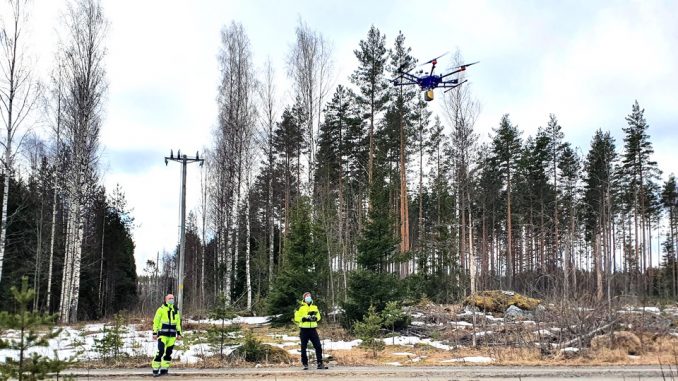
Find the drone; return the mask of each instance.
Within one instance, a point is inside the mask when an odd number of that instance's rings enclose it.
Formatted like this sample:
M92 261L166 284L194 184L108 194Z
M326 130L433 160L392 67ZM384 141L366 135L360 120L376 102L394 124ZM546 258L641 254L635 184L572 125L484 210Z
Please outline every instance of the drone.
M439 56L409 70L403 72L405 63L398 70L398 77L393 80L395 86L418 85L424 93L424 99L431 102L434 98L434 94L433 90L436 88L446 88L446 92L451 90L468 81L466 79L460 82L458 78L450 79L445 79L449 76L466 70L466 68L479 62L479 61L454 67L449 73L439 75L433 74L439 59L447 53ZM431 68L428 74L422 69L416 72L419 76L411 73L412 70L431 63Z

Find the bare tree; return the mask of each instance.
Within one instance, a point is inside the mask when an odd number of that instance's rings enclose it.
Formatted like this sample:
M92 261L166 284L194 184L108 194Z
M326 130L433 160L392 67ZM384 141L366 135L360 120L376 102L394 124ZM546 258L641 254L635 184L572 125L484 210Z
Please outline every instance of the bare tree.
M444 108L446 115L452 126L451 146L455 169L455 182L458 190L457 197L458 214L460 217L459 250L462 268L466 269L465 265L467 261L470 275L470 287L473 294L476 290L476 257L472 249L472 235L473 225L471 201L473 163L475 162L478 136L474 131L474 126L480 111L479 102L473 97L469 85L465 84L448 91L444 98ZM463 64L463 57L458 49L454 55L452 63L455 67ZM463 82L463 78L459 78L459 82Z
M62 103L64 80L64 73L63 58L57 54L56 60L58 64L52 76L51 80L50 98L47 103L51 116L51 123L54 134L54 151L52 152L53 190L51 218L50 241L48 268L47 291L45 308L47 312L50 312L52 293L53 271L56 225L58 198L61 188L61 182L59 176L60 171L63 167L64 162L62 152L61 134L62 132Z
M262 143L265 139L265 151L268 176L267 187L266 216L266 223L268 230L268 280L269 288L273 286L274 257L274 218L273 195L273 177L275 162L273 140L274 135L273 131L277 117L277 102L275 94L274 73L273 67L269 58L264 66L264 80L263 84L260 88L262 127L263 136Z
M65 255L62 279L60 310L60 322L65 323L76 321L80 286L80 271L84 237L85 223L92 196L96 191L98 158L99 152L99 133L101 125L102 103L107 87L103 60L105 55L104 40L106 24L101 7L98 0L78 0L69 5L66 17L66 39L63 44L64 68L63 125L65 156L67 157L66 170L70 175L66 177L65 186L67 205Z
M307 118L308 135L307 140L308 150L308 183L310 187L313 182L313 174L315 159L315 140L320 124L321 119L320 114L323 101L330 89L330 79L332 71L331 50L331 44L318 32L312 31L300 18L296 31L296 40L287 57L287 64L288 74L293 80L297 95L301 98Z
M0 141L3 151L1 161L4 178L0 224L0 280L2 275L8 219L7 214L9 191L9 185L12 174L15 156L21 145L27 129L23 127L28 123L28 117L34 109L41 91L40 85L33 77L26 53L24 42L23 29L28 19L28 0L7 0L7 6L11 9L7 20L1 20L0 31L0 115L2 119L4 130Z
M217 133L217 150L218 160L230 160L217 168L216 176L220 179L221 202L216 206L221 209L218 213L225 216L222 229L224 239L219 249L222 253L222 259L225 259L224 290L228 304L230 302L231 282L237 273L236 269L238 261L239 243L238 213L243 186L242 178L245 169L244 162L247 155L251 154L252 139L256 117L254 97L257 86L253 70L250 42L242 25L234 22L222 29L222 46L219 57L221 68L221 81L218 98L219 110L219 125Z

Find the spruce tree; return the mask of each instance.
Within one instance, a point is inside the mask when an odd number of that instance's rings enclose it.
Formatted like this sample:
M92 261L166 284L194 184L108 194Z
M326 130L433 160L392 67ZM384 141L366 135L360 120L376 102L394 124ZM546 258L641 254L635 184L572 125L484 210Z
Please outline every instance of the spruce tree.
M397 279L394 274L388 272L388 267L397 251L397 242L393 235L393 221L388 203L388 195L384 180L383 170L378 165L375 169L370 200L372 206L362 236L359 241L357 259L358 269L351 274L348 284L347 299L343 306L345 312L344 319L344 324L350 326L366 314L370 306L374 306L377 312L381 311L388 301L396 301L400 299L401 291Z
M292 321L295 308L297 307L303 293L309 290L312 294L317 295L324 279L327 266L326 260L322 252L318 250L317 243L312 234L313 226L311 219L311 208L309 198L301 197L293 208L289 234L285 237L284 250L284 265L274 281L274 285L268 296L268 313L272 315L281 315L275 319L274 323L286 323ZM315 298L317 303L320 298Z
M357 337L362 340L361 346L366 348L372 351L372 356L376 359L377 352L383 350L385 346L384 342L379 338L383 319L377 312L375 306L369 306L368 310L361 321L355 323L354 328Z
M17 307L16 313L11 313L6 311L0 312L0 328L16 330L18 334L17 338L0 339L0 349L7 349L18 352L17 358L9 357L0 362L0 380L4 377L21 381L46 379L50 374L57 374L70 365L74 363L73 359L61 360L57 357L53 359L35 352L28 354L30 349L38 347L48 347L50 339L56 338L60 333L61 329L51 329L57 316L30 311L29 307L35 295L35 289L29 288L28 277L23 276L20 290L13 285L10 290Z

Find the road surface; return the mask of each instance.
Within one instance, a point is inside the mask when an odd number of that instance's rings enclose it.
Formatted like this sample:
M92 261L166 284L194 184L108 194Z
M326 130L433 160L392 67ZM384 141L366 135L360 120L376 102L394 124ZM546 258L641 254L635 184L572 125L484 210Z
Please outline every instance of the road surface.
M585 366L570 367L554 366L535 367L527 366L480 366L402 367L385 366L363 367L338 366L325 370L312 370L304 371L299 368L234 368L212 369L171 369L170 375L162 378L164 380L190 381L199 380L307 380L311 381L328 380L374 381L379 380L397 381L422 380L432 381L475 380L530 380L571 381L576 378L598 381L627 380L673 380L678 378L678 367L640 366L603 366L599 367ZM148 380L151 376L150 369L75 369L63 373L73 375L78 380Z

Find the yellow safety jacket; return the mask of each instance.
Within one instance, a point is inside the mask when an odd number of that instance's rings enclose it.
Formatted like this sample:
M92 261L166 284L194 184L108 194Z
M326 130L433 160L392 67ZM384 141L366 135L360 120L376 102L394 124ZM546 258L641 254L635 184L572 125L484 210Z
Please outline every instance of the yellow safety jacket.
M175 337L181 334L181 317L177 307L172 305L164 304L157 309L153 322L153 334L160 336Z
M295 311L294 318L294 322L301 328L316 328L318 324L321 319L321 315L317 307L312 301L310 305L301 300L299 307ZM311 321L312 317L316 317L314 321ZM308 320L310 321L303 321Z

